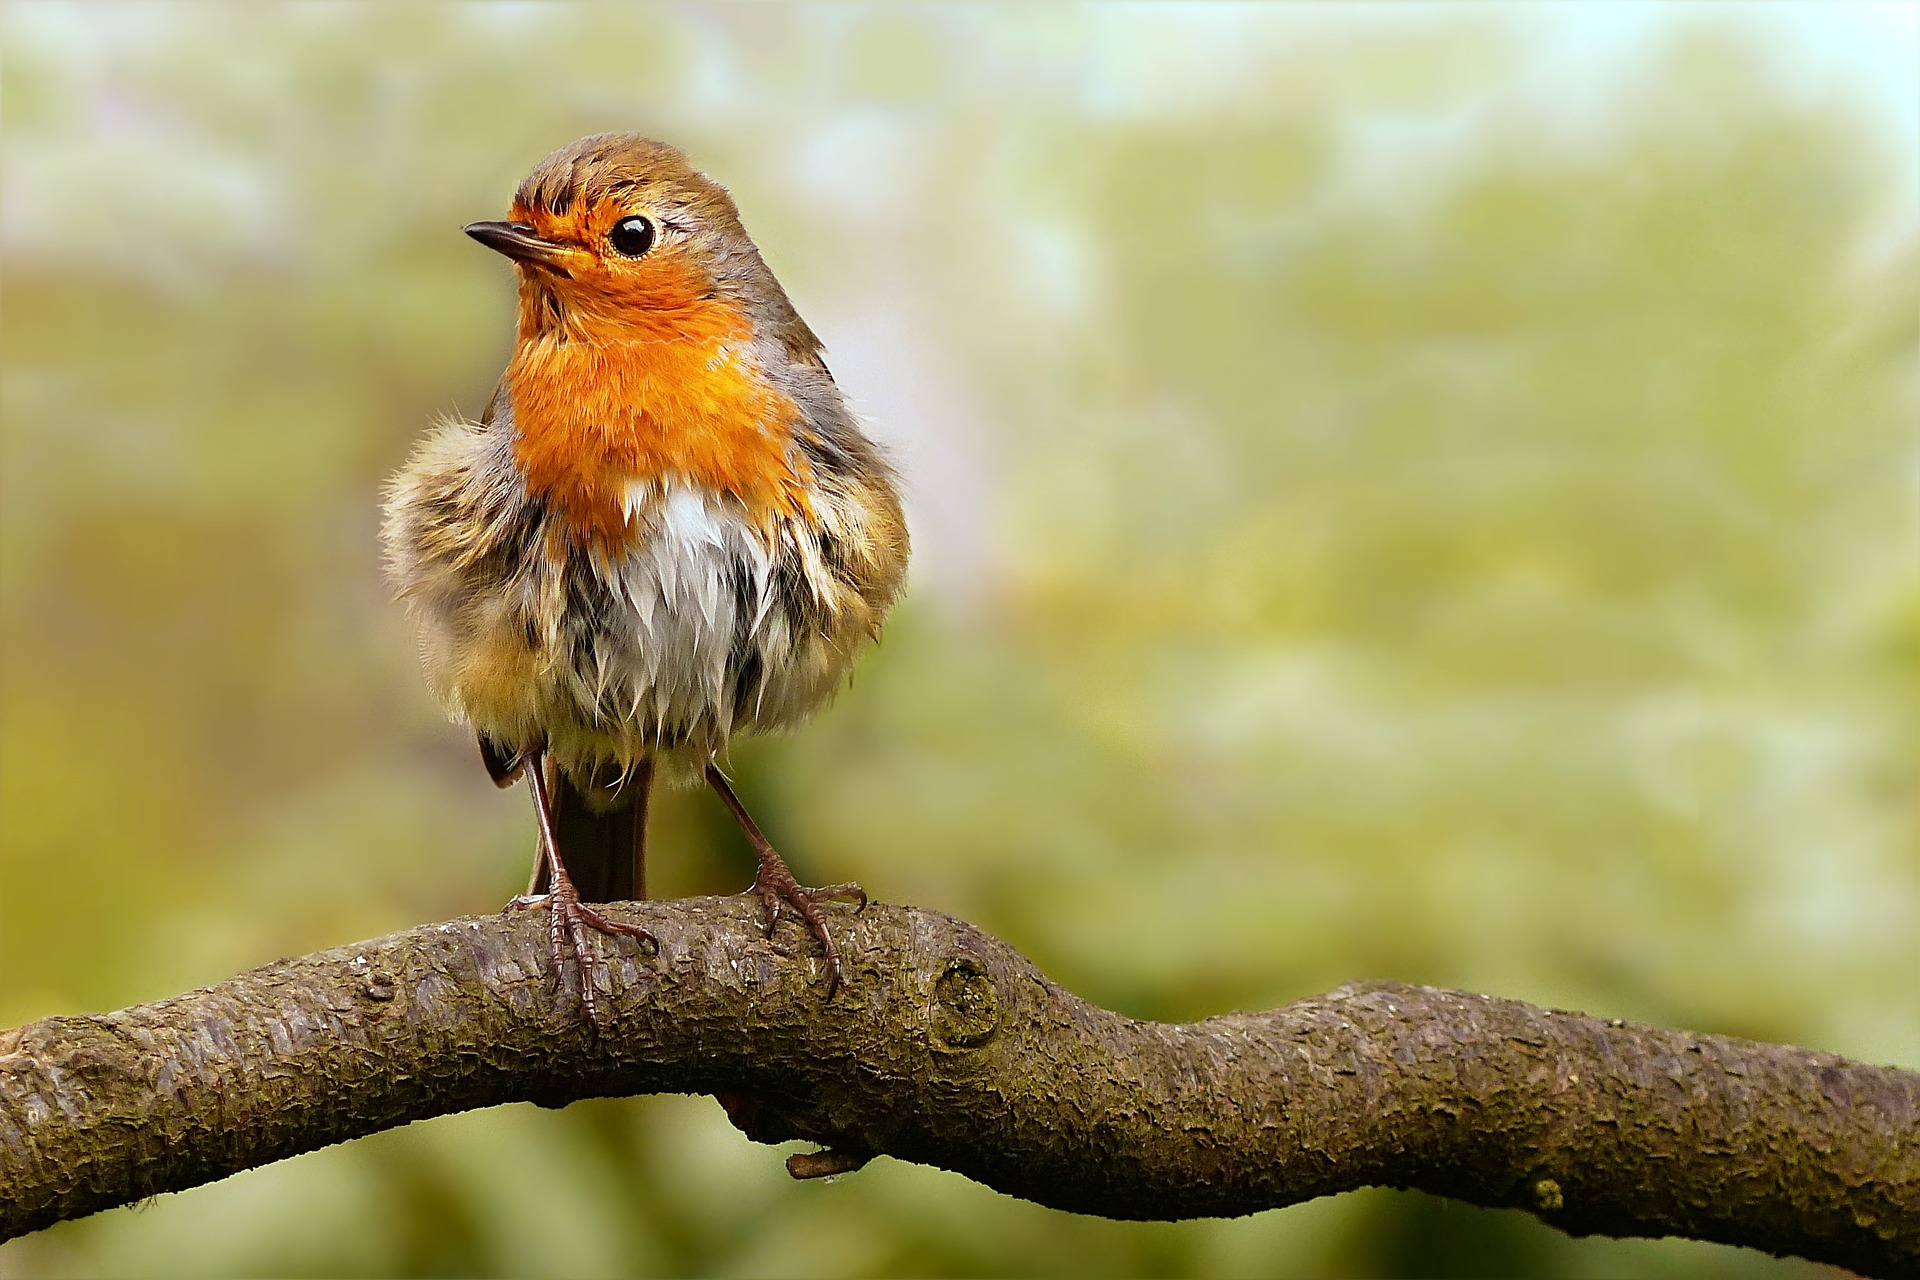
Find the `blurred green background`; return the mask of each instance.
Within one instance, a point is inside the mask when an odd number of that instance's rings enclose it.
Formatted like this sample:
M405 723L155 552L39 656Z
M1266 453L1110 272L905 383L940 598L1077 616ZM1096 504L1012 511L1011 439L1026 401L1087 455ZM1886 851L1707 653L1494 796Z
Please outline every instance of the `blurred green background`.
M1920 1066L1920 455L1915 452L1919 90L1912 6L1617 8L198 6L12 5L0 10L0 409L0 1024L157 998L267 960L498 905L524 883L532 830L525 794L494 792L470 744L431 704L378 568L376 492L435 414L480 410L510 342L510 273L457 228L502 213L517 178L549 149L589 131L634 127L678 142L722 182L909 482L917 558L912 594L850 691L804 735L737 750L746 796L803 874L954 912L1015 943L1076 992L1136 1015L1185 1020L1380 975ZM1118 1224L1050 1212L890 1160L828 1185L796 1184L703 1098L501 1108L417 1125L0 1247L0 1275L1264 1275L1811 1276L1816 1268L1696 1243L1568 1240L1524 1218L1380 1190L1224 1223ZM659 811L653 874L662 895L738 891L752 863L710 799L676 794Z

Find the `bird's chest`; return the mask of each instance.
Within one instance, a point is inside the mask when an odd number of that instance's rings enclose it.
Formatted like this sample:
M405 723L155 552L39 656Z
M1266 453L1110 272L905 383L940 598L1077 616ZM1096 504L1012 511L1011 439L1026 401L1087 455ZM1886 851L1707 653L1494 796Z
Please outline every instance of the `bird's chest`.
M668 342L636 350L583 344L522 344L505 380L508 403L499 418L513 508L529 518L524 539L503 539L506 588L477 583L467 598L485 601L462 653L477 654L451 680L456 701L473 721L503 743L545 737L559 759L603 760L680 747L715 749L735 730L792 723L824 697L852 649L836 629L850 595L821 553L823 520L839 509L819 491L794 441L801 417L792 400L767 385L745 352L729 345Z
M564 523L569 539L616 555L647 533L637 522L649 505L635 500L636 489L681 486L723 499L763 527L807 511L810 478L793 445L802 414L792 400L768 382L749 348L721 334L698 340L593 343L530 341L519 346L505 377L515 431L514 458L528 491Z

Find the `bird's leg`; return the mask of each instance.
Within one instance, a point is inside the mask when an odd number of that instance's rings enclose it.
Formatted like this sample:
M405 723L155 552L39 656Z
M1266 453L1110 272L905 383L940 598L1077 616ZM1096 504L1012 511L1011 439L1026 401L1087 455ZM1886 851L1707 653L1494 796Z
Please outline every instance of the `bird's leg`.
M541 854L535 875L537 885L542 867L546 872L547 892L523 895L510 901L508 911L545 906L550 912L550 952L557 975L562 980L570 953L578 968L582 1001L590 1023L596 1020L595 981L605 964L588 945L588 928L610 936L623 935L649 942L657 952L658 940L650 932L638 926L609 919L583 903L559 853L555 834L550 792L541 754L530 757L526 773L535 802Z
M517 904L525 900L535 899L544 900L548 881L547 872L548 864L546 839L543 833L537 836L536 845L536 855L529 879L527 890L512 901Z
M844 979L844 965L817 903L830 900L856 900L862 909L868 901L864 890L856 883L844 883L811 890L800 885L785 862L758 827L717 766L710 762L706 768L706 779L731 814L758 856L758 869L751 891L759 896L765 908L768 937L772 937L783 901L804 920L824 950L827 974L827 994L830 999Z

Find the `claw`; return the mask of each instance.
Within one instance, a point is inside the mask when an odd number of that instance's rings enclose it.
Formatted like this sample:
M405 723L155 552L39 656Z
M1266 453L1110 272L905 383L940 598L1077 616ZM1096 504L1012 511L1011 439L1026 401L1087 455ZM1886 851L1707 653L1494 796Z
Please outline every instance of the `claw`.
M827 978L827 998L831 998L845 980L844 963L818 904L824 901L858 899L861 909L866 905L866 894L859 885L848 883L813 890L801 886L778 854L769 848L762 852L756 878L749 892L758 896L764 908L766 932L769 939L773 936L783 904L796 913L809 928L823 949Z
M856 903L855 912L864 911L869 901L867 893L861 885L855 882L845 882L808 891L816 901L852 901Z
M582 1003L592 1025L600 1026L595 991L606 970L606 961L588 944L588 929L610 936L626 936L644 942L656 956L660 950L658 937L640 926L610 919L582 902L567 881L563 889L545 894L518 896L507 903L502 913L545 907L550 913L549 946L555 972L563 983L570 963L579 980Z

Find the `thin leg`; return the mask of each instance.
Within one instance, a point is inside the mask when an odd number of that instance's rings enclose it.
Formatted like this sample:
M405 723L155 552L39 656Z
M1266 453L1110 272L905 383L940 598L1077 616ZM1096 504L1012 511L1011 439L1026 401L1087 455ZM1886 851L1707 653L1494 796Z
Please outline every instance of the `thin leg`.
M530 756L526 773L535 803L541 855L535 873L536 885L544 869L549 890L543 894L529 894L510 901L508 911L545 906L550 912L550 951L557 975L563 975L570 956L577 968L582 1001L590 1023L596 1023L596 977L604 971L604 963L588 945L587 929L613 936L622 935L648 941L657 951L658 941L650 932L638 926L611 920L583 904L562 860L555 835L550 792L541 755Z
M536 856L531 870L527 889L521 897L526 898L544 897L547 883L547 843L543 832L536 840Z
M803 919L820 943L826 958L829 999L844 980L844 964L817 903L830 900L856 900L862 909L868 901L864 890L855 882L808 890L799 884L784 861L758 827L717 766L709 762L705 778L727 808L758 856L758 869L751 891L759 896L765 908L767 933L772 936L783 901Z

